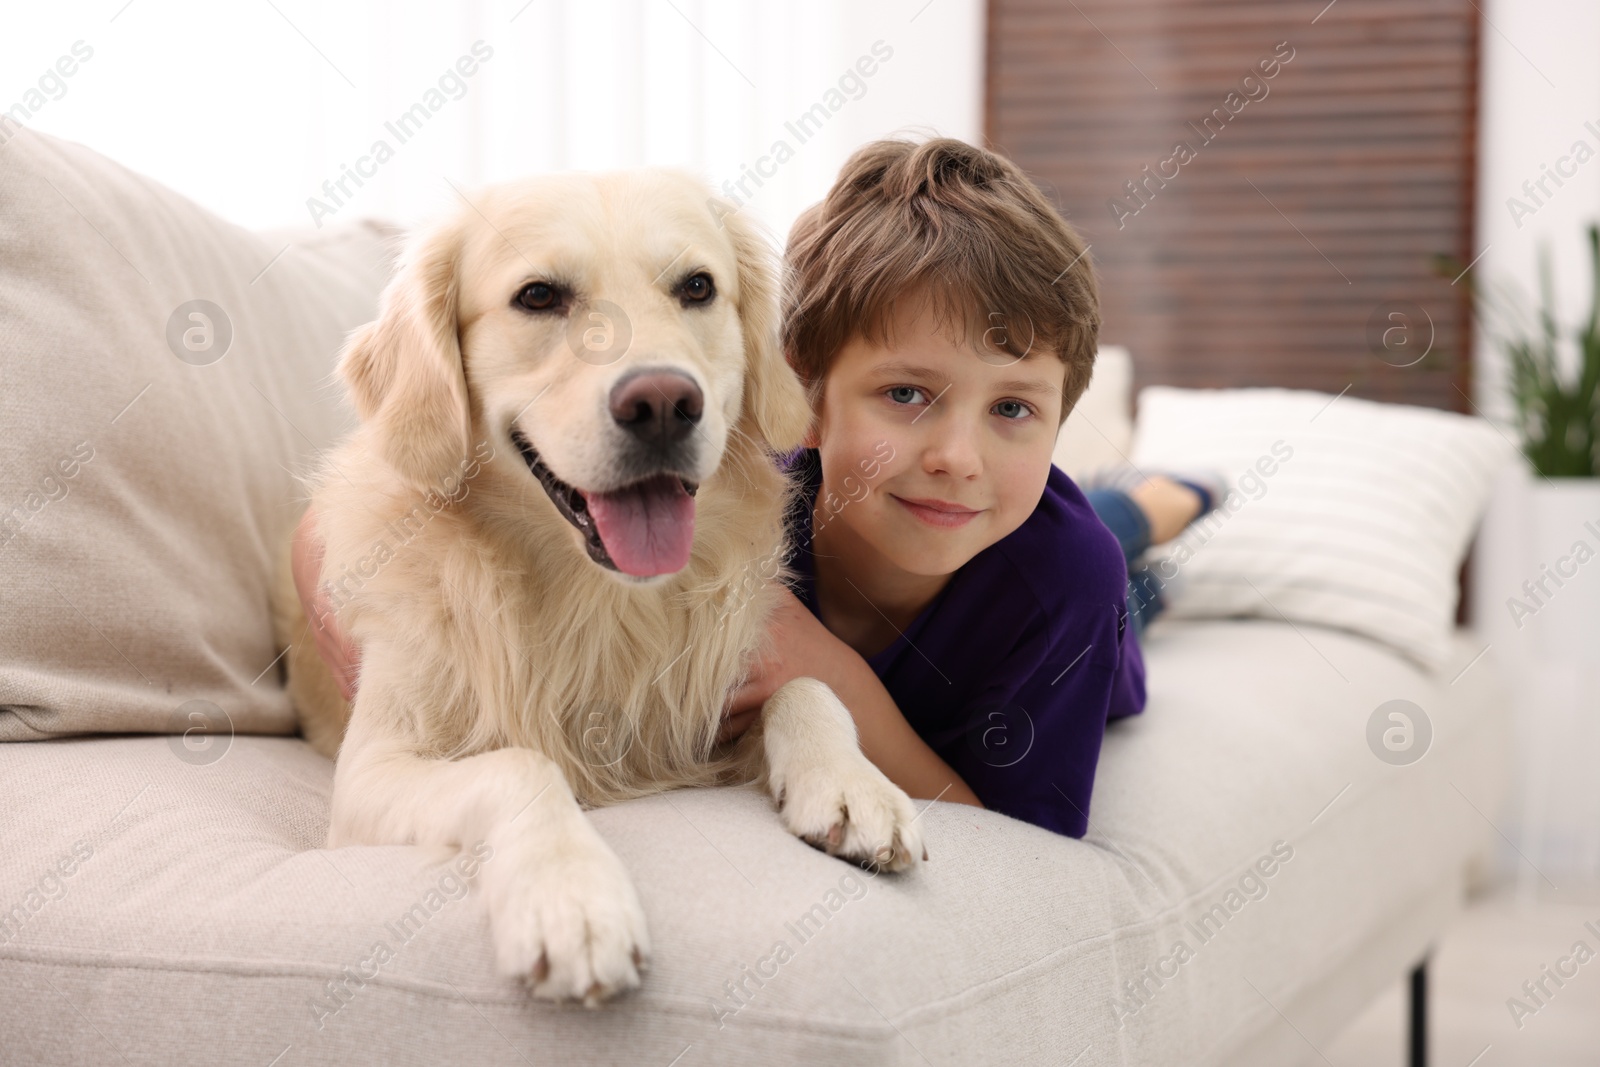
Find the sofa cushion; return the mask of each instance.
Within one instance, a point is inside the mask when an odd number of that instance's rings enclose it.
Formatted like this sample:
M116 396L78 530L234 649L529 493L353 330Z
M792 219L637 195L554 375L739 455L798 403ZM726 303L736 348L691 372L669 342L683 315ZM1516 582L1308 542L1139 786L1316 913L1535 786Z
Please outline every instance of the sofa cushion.
M0 578L8 607L0 621L0 741L104 731L163 732L205 720L216 729L290 734L294 717L275 673L261 677L275 658L267 600L274 550L297 518L304 496L293 475L354 421L327 377L345 333L372 318L387 273L393 229L371 221L317 231L248 232L80 145L24 129L0 151L0 472Z
M1298 1030L1318 1044L1357 1008L1310 1017L1292 1005L1422 903L1459 893L1463 869L1494 835L1486 820L1504 794L1505 722L1489 656L1457 634L1451 662L1470 669L1458 686L1431 677L1380 644L1344 632L1256 620L1157 624L1147 631L1148 709L1108 730L1085 839L1066 838L993 812L939 802L924 812L930 861L908 874L872 877L787 835L768 798L751 789L681 791L592 812L593 821L635 876L655 952L642 988L594 1011L533 1001L515 983L497 978L481 896L465 889L460 857L409 845L324 850L333 766L298 739L236 736L200 759L176 737L80 739L0 746L0 990L0 1046L28 1063L156 1062L285 1063L850 1064L1218 1064L1265 1033L1306 1057ZM1372 712L1395 698L1415 702L1433 721L1422 759L1401 765L1378 757L1367 741ZM1396 960L1363 976L1369 997L1395 976Z

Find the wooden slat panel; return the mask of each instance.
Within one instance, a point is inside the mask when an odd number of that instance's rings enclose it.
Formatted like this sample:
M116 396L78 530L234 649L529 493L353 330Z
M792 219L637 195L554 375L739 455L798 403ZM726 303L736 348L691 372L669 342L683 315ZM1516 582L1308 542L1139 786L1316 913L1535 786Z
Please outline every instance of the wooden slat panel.
M1467 293L1432 270L1438 252L1472 261L1479 15L1471 0L1341 0L1326 9L1316 0L989 0L986 129L988 145L1019 162L1090 242L1102 286L1105 343L1126 344L1135 355L1135 388L1156 383L1201 387L1277 385L1468 411L1471 391ZM1368 321L1385 301L1416 305L1433 324L1433 353L1418 366L1368 348ZM1295 49L1260 99L1246 103L1208 143L1195 130L1281 40ZM1196 154L1139 206L1123 184L1154 171L1181 140ZM1118 224L1109 206L1114 197L1139 210Z

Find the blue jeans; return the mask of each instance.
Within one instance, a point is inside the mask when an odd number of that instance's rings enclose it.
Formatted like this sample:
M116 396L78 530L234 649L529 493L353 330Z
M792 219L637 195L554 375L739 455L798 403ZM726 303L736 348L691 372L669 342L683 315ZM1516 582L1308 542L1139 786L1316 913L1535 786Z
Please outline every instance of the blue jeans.
M1133 562L1150 547L1150 530L1148 521L1142 510L1127 493L1114 489L1089 489L1084 494L1096 514L1117 539L1129 568L1127 599L1128 611L1137 633L1142 633L1145 628L1166 605L1161 593L1161 585L1147 567L1133 567Z

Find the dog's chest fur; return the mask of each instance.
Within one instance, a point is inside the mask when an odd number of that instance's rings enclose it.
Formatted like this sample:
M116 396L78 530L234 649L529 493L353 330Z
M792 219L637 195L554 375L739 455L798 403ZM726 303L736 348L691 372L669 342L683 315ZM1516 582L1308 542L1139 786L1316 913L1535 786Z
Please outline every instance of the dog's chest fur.
M430 698L413 709L414 724L432 755L454 758L505 746L533 747L557 763L582 804L599 805L679 787L727 782L733 766L731 755L712 750L725 701L757 653L778 591L769 580L782 549L781 516L784 481L763 457L764 470L734 463L700 491L695 549L688 568L655 586L626 586L585 559L552 509L531 531L524 486L512 500L485 481L476 495L433 516L416 538L360 590L355 607L363 632L379 631L408 647L408 672Z

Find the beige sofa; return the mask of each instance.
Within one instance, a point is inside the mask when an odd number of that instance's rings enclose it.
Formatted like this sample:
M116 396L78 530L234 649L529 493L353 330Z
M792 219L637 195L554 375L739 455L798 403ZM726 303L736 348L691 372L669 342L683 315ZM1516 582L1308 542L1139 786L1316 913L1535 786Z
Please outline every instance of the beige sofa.
M343 333L371 317L393 250L386 227L364 222L310 232L250 234L77 145L25 132L0 151L0 574L8 607L0 634L0 1026L0 1063L959 1064L1286 1064L1320 1061L1316 1048L1420 958L1448 924L1489 853L1507 774L1506 714L1490 658L1459 634L1447 669L1431 675L1371 639L1324 629L1315 643L1349 685L1288 624L1259 620L1159 621L1146 636L1148 710L1108 731L1086 839L1070 840L991 812L937 803L924 813L931 861L907 875L873 877L794 840L754 789L678 792L595 812L593 819L635 877L656 948L643 988L596 1011L537 1002L494 973L485 914L459 857L411 846L325 849L332 765L295 736L272 646L266 598L273 547L293 524L303 500L294 479L351 420L328 374ZM1373 707L1397 697L1428 707L1436 730L1427 757L1403 768L1375 759L1363 732ZM1126 407L1105 374L1089 402Z

